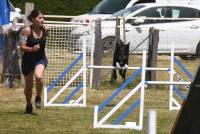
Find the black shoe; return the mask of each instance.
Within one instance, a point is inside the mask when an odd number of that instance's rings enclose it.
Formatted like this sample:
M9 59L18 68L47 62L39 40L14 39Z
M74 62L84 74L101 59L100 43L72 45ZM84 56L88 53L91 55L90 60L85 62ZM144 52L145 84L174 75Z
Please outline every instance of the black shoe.
M35 100L35 104L36 108L41 108L42 106L41 97L40 96L36 96Z
M30 105L26 105L25 115L26 114L32 114L33 108L31 103Z

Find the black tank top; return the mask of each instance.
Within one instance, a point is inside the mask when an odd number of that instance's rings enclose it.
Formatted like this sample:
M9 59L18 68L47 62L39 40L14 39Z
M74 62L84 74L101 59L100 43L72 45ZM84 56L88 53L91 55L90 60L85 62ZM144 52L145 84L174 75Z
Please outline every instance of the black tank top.
M42 36L39 38L38 39L34 38L33 32L33 28L31 24L30 29L30 35L28 37L26 46L27 45L29 47L33 47L33 46L38 44L40 45L40 49L36 52L24 52L22 59L25 61L23 62L29 62L33 63L37 62L42 59L46 59L45 52L45 47L46 41L45 30L46 29L42 28Z

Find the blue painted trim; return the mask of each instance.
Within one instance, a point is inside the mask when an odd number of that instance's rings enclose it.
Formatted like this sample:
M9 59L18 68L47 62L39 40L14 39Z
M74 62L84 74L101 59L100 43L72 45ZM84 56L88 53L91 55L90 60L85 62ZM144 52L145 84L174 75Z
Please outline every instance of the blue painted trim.
M180 91L178 87L174 85L173 87L173 91L175 91L178 96L183 100L187 99L186 98L186 96Z
M137 100L124 112L118 119L114 121L113 125L117 125L118 124L131 112L139 105L140 105L140 99Z
M83 86L83 82L79 84L78 87L75 88L66 98L63 103L64 104L68 103L71 99Z
M125 88L126 88L126 86L130 83L141 73L142 69L141 66L135 73L122 84L121 87L120 87L107 99L99 106L98 111L98 112L102 111L105 106L110 103L111 100L116 96Z
M58 77L47 89L47 93L49 93L53 88L54 87L56 86L59 81L60 83L60 79L61 81L67 73L83 58L83 53L82 53L67 67Z
M177 65L187 74L185 75L189 75L188 76L192 81L193 77L192 74L182 65L180 61L177 61L179 60L174 57L174 60Z

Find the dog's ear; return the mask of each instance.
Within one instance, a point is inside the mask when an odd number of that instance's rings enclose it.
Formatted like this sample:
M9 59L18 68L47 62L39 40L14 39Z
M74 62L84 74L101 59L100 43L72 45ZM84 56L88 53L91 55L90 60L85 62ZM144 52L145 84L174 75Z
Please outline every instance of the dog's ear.
M130 43L130 42L126 44L129 48Z

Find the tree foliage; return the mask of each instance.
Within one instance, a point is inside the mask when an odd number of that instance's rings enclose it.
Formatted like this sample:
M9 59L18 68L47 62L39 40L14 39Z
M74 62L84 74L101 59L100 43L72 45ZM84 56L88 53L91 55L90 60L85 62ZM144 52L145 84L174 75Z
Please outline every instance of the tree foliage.
M86 13L93 11L92 10L96 5L96 4L100 2L102 0L10 0L10 2L16 7L20 7L18 8L22 9L22 13L24 13L25 3L28 2L33 2L35 7L36 8L40 9L45 13L43 14L54 15L78 15Z

